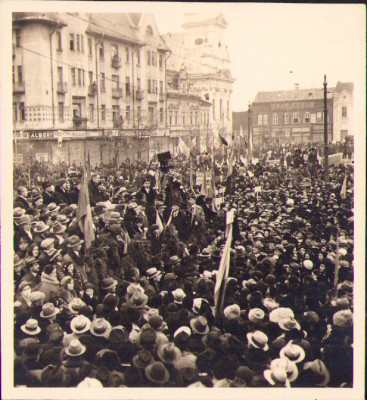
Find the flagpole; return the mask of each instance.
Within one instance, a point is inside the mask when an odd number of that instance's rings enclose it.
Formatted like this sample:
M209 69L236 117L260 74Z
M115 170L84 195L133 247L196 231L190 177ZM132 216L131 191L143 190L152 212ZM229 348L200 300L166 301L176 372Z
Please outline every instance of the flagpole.
M249 101L248 108L248 164L250 165L252 155L251 154L252 151L250 143L251 137L251 105Z

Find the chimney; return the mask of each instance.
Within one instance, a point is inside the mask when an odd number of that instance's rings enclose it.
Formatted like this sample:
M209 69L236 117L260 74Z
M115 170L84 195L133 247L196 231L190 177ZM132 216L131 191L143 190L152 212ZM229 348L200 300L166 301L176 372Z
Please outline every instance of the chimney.
M295 90L298 90L299 88L299 83L295 83Z

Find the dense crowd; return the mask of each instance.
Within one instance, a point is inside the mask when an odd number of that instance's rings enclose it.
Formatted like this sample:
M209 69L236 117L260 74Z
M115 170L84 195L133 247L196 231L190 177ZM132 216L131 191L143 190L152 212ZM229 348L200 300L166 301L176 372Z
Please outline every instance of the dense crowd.
M241 158L232 165L217 156L213 164L208 154L199 155L193 162L181 157L172 161L168 171L162 172L159 163L122 163L117 171L112 167L94 167L88 187L94 227L94 241L87 249L77 216L81 169L64 165L38 164L32 165L33 177L20 169L15 169L14 224L14 386L34 387L353 387L353 165L330 165L329 183L324 183L324 174L315 149L285 149L259 152L257 162L248 164ZM215 314L214 289L225 240L226 212L234 210L233 233L230 254L230 264L222 311ZM207 187L194 177L203 175L211 178ZM280 162L269 162L275 152Z

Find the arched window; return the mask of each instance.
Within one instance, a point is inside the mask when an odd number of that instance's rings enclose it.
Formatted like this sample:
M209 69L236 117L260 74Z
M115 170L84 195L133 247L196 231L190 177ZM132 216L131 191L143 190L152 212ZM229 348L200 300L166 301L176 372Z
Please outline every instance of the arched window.
M146 28L146 35L149 36L153 36L153 30L151 26L149 24Z

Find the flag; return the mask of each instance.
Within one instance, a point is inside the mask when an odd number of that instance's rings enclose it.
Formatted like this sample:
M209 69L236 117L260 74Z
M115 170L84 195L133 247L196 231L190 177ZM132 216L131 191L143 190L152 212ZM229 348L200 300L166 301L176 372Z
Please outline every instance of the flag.
M163 232L164 228L162 221L158 212L157 210L156 215L156 226L157 224L159 228L158 228L160 235Z
M127 231L125 229L124 231L124 245L123 254L125 254L126 255L128 251L128 245L129 245L131 240L129 235Z
M229 145L226 139L222 136L221 136L219 132L218 133L219 137L222 144L226 146L227 146Z
M184 154L188 159L190 156L190 149L186 144L180 136L178 143L178 148L182 154Z
M89 197L89 192L86 173L84 169L82 176L79 194L78 200L77 217L78 224L81 231L84 235L85 246L87 250L95 238L94 231L94 226L91 213Z
M226 241L225 247L224 247L218 270L216 276L216 281L214 289L214 293L215 315L217 319L222 311L227 280L229 274L230 258L230 254L232 238L232 223L230 223L229 228L229 234Z
M346 178L346 173L345 175L342 186L340 194L341 198L344 199L346 198L346 185L347 187L346 182L347 184L346 180L347 176Z
M229 156L228 165L227 178L232 175L233 171L233 163L234 151L234 147L232 144Z

